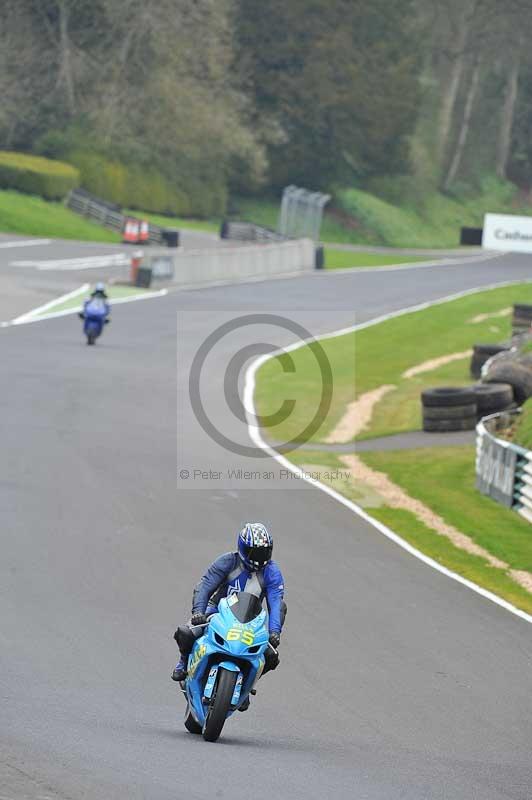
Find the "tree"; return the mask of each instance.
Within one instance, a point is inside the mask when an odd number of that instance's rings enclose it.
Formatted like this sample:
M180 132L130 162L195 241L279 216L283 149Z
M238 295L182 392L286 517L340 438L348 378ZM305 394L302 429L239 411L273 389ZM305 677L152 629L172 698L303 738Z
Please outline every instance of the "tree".
M287 3L282 0L265 0L259 7L241 0L239 18L239 40L258 110L278 124L283 139L269 146L272 182L276 185L299 181L317 187L337 182L347 183L362 176L402 170L407 163L407 139L415 124L418 95L418 59L413 48L415 31L409 24L412 2L405 0L392 4L378 0L369 5L359 0L331 0L325 7L321 0L297 0Z

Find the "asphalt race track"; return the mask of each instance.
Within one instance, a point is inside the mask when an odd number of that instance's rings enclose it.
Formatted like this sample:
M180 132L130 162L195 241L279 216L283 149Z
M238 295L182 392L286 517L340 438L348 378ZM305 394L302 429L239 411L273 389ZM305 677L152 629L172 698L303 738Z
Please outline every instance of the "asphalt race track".
M244 460L197 433L187 409L186 376L196 346L210 331L208 315L223 308L238 315L264 311L302 319L316 334L476 286L532 277L527 257L508 256L483 263L381 272L315 274L302 278L172 293L164 298L117 307L103 339L94 349L85 347L75 316L0 330L1 517L0 600L0 800L212 800L216 798L394 800L529 800L532 795L532 626L415 559L339 504L311 486L258 485L219 487L207 481L189 490L175 476L179 466L225 469ZM192 585L214 556L231 548L242 521L255 518L269 522L276 538L276 555L285 573L289 611L282 643L282 666L263 681L249 711L229 721L218 744L208 744L186 732L182 724L183 703L169 677L177 653L170 634L189 611ZM242 328L223 344L205 387L206 400L217 412L217 424L230 432L237 427L219 385L233 348L253 342L250 328ZM294 335L279 330L275 341L291 342ZM261 469L275 466L263 459Z
M104 256L123 256L125 260L130 259L132 254L142 248L120 244L111 244L39 238L9 234L0 234L0 323L7 321L78 287L83 283L101 279L123 278L129 275L129 266L109 266L94 268L74 268L70 260L85 260L87 265L95 257L100 259ZM207 249L238 245L238 243L222 240L214 234L191 230L187 230L180 233L180 248L184 250ZM64 262L61 269L49 269L54 262Z

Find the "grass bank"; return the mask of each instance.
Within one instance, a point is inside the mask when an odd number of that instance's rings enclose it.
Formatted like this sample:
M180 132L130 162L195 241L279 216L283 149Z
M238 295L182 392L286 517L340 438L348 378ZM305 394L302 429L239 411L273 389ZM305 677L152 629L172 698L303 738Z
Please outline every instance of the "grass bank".
M522 447L532 450L532 397L523 405L521 414L518 418L512 437L514 442Z
M24 235L101 242L119 243L122 239L119 235L85 219L71 211L59 202L48 202L39 197L12 191L2 190L0 194L0 231Z
M483 291L399 317L359 331L320 342L332 368L333 386L331 411L310 440L316 447L311 451L295 450L287 457L311 472L343 470L343 475L320 479L361 506L416 547L440 563L532 614L532 594L527 587L532 575L532 532L529 524L518 515L477 492L475 485L475 447L435 447L411 450L360 453L359 458L371 470L383 473L412 499L425 505L431 512L483 550L482 554L473 554L413 511L396 505L390 495L380 493L371 485L349 475L344 454L320 451L320 443L335 426L352 400L385 384L397 387L377 403L365 436L376 436L421 428L419 393L424 386L470 382L468 356L409 378L404 375L407 370L435 358L467 350L475 342L500 341L510 334L510 316L505 313L514 301L532 302L532 283ZM265 431L266 437L274 441L296 439L318 407L321 394L320 373L316 366L317 344L312 344L290 353L295 371L290 371L286 355L266 362L257 374L256 403L260 415L270 415L281 407L284 398L295 400L294 412L280 424ZM532 445L532 415L527 408L515 433L526 446ZM490 558L504 563L500 566L492 564Z
M488 176L475 191L469 190L453 195L425 191L421 196L412 179L393 178L374 186L373 191L351 188L337 191L333 202L326 208L321 233L322 240L327 243L349 243L411 248L454 248L459 246L460 227L465 226L482 227L485 212L531 215L532 207L524 202L514 184ZM279 200L232 198L232 210L233 216L276 228L279 209Z
M409 369L431 359L466 351L475 343L502 341L510 335L510 316L497 316L516 301L526 303L532 302L532 283L486 290L415 312L394 318L374 326L299 349L290 354L296 372L286 372L286 356L269 360L259 371L256 398L259 415L268 416L278 409L283 398L295 399L295 408L288 418L266 430L271 440L284 441L298 436L320 403L321 383L315 353L322 348L331 366L333 377L331 407L318 430L311 436L310 441L323 442L343 415L347 404L365 393L385 385L395 386L376 406L370 427L364 432L363 437L379 436L419 429L421 425L420 391L426 387L451 383L460 385L471 382L468 357L409 378L403 375Z
M143 211L124 210L124 214L147 220L162 227L173 228L179 229L183 228L202 232L219 234L220 229L220 221L216 220L206 220L192 219L180 217L170 217Z
M321 231L321 239L327 243L381 245L393 247L445 248L458 246L461 225L481 226L485 212L518 213L531 214L532 207L523 205L513 185L491 179L485 181L477 192L453 197L437 193L427 194L417 199L409 199L408 192L400 193L400 182L390 184L396 190L375 194L355 188L341 190L336 193L334 204L326 210ZM7 232L95 241L119 241L117 235L78 217L59 203L48 203L39 198L14 192L0 191L0 229ZM276 228L278 219L280 198L266 199L234 197L231 201L229 216ZM219 231L221 219L205 220L163 216L136 210L131 212L133 216L140 216L160 225L215 233ZM344 262L344 256L335 255L330 267L371 265ZM403 262L395 255L393 262L379 261L379 265Z
M394 265L414 263L428 260L427 258L396 255L392 254L353 252L326 247L325 250L325 269L363 268L378 267Z

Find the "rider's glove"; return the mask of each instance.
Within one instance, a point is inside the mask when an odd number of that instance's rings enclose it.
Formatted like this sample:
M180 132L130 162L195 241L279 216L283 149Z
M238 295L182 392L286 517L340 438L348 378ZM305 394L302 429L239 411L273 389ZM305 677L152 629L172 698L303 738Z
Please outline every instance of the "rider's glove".
M269 635L269 641L270 645L276 649L279 647L280 641L280 634L277 632L271 632Z
M194 612L191 617L191 625L192 627L205 624L207 621L206 615L201 612Z

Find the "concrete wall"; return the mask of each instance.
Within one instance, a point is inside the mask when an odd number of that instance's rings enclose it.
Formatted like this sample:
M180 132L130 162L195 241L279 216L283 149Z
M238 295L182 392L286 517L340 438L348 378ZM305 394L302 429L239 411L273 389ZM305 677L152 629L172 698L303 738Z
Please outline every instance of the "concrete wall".
M203 284L221 282L236 282L248 279L308 272L314 269L315 258L314 245L311 240L303 239L279 243L265 244L249 246L229 247L207 250L177 250L169 253L168 249L145 251L141 266L152 267L155 277L170 279L180 285Z

